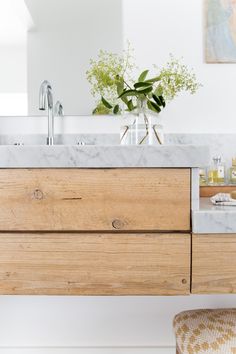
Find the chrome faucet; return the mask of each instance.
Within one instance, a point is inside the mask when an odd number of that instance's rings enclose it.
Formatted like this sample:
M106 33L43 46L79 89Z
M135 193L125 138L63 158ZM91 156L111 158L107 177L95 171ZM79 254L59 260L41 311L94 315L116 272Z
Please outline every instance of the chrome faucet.
M44 110L48 109L48 130L47 145L53 145L54 141L54 120L53 103L53 99L52 88L50 84L46 79L45 81L43 81L40 87L39 96L39 108L40 110Z
M55 105L54 112L55 116L62 117L64 116L64 111L62 103L59 101L57 101Z

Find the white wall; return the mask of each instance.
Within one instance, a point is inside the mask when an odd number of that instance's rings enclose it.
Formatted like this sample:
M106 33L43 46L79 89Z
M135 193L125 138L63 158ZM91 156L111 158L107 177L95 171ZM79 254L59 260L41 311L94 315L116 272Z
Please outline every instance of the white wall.
M188 95L184 95L171 103L163 113L163 118L165 122L167 132L180 132L193 133L202 132L226 133L236 132L236 110L235 108L236 96L235 84L236 80L236 66L233 64L206 64L204 61L204 17L203 0L129 0L124 0L124 34L131 42L136 50L136 55L139 67L144 69L148 68L154 63L160 65L165 63L168 58L169 53L173 53L176 57L184 57L184 62L195 70L200 82L204 85L195 96Z
M0 44L0 93L23 93L27 92L27 73L26 45L4 45Z
M5 348L17 348L18 351L9 353L28 354L27 346L30 350L30 354L51 354L60 348L68 354L157 354L164 354L164 347L174 346L174 338L172 332L172 320L175 313L184 309L208 307L226 307L235 306L235 295L222 296L156 297L34 297L0 297L0 354L8 353ZM166 350L166 354L174 354L173 349Z
M103 49L116 52L121 52L123 43L122 20L122 0L109 0L101 0L97 1L89 0L53 0L49 1L27 0L26 3L30 10L36 26L36 30L28 33L28 76L29 110L30 115L40 115L38 108L38 93L41 82L46 79L50 81L53 87L54 95L55 99L60 99L63 103L65 114L71 115L86 114L90 114L94 106L94 100L89 92L90 88L86 78L86 72L89 67L89 60L96 57L100 49Z
M4 43L0 43L0 115L23 115L27 114L27 63L26 48L26 44L21 43L17 44L13 43L7 45Z

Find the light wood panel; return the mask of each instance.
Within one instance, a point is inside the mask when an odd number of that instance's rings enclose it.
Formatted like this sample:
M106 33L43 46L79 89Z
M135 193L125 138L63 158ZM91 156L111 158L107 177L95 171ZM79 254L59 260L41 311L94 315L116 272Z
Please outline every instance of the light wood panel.
M236 234L203 234L199 235L193 235L192 244L192 293L203 293L208 294L213 293L217 293L221 294L226 293L236 293Z
M218 193L232 193L230 192L236 191L236 185L234 186L230 185L227 185L223 186L201 186L200 189L200 197L211 197Z
M181 230L186 231L190 229L190 169L30 169L0 169L0 231L36 231L80 231L89 230L94 231L145 230Z
M166 295L189 294L190 290L190 234L81 234L71 233L67 234L45 233L2 233L0 237L0 294L9 294L13 295L20 294L69 295Z

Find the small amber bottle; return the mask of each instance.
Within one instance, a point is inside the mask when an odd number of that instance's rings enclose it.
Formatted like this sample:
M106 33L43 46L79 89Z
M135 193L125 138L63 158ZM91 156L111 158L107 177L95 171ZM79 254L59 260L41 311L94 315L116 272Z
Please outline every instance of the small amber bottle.
M232 184L236 184L236 158L233 158L232 161L232 166L229 170L229 183Z

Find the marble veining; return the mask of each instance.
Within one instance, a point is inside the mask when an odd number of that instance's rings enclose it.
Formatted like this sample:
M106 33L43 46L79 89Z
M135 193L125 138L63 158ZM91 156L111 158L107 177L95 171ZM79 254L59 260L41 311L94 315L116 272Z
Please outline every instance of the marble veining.
M232 158L236 156L236 134L175 134L165 134L165 144L185 144L204 145L209 147L211 161L214 156L221 156L226 165L227 168L231 166L232 162ZM198 166L201 167L207 167L205 166Z
M173 133L169 134L165 134L165 145L185 145L208 146L210 155L210 161L212 157L220 155L226 164L227 168L231 166L232 158L236 156L236 134L176 134ZM119 145L119 133L108 133L101 132L99 133L75 133L55 134L55 144L73 145L77 145L77 143L83 141L88 145ZM23 143L26 145L45 145L46 139L46 135L41 133L37 134L4 134L0 133L0 145L12 145L15 143ZM197 167L206 167L204 165Z
M89 145L85 146L71 145L56 145L52 146L38 145L26 145L22 146L2 145L0 148L0 168L77 168L103 168L162 167L170 168L179 167L199 167L209 162L209 155L208 148L204 146L186 145L139 146L103 145Z
M210 202L209 198L200 198L200 205L199 210L192 210L192 217L193 233L203 234L206 233L236 233L236 206L215 206Z
M122 146L118 145L106 146L71 146L56 145L52 147L44 146L0 146L0 167L74 167L82 167L86 168L113 167L196 167L200 164L206 161L208 155L206 147L198 147L191 145L179 146Z

